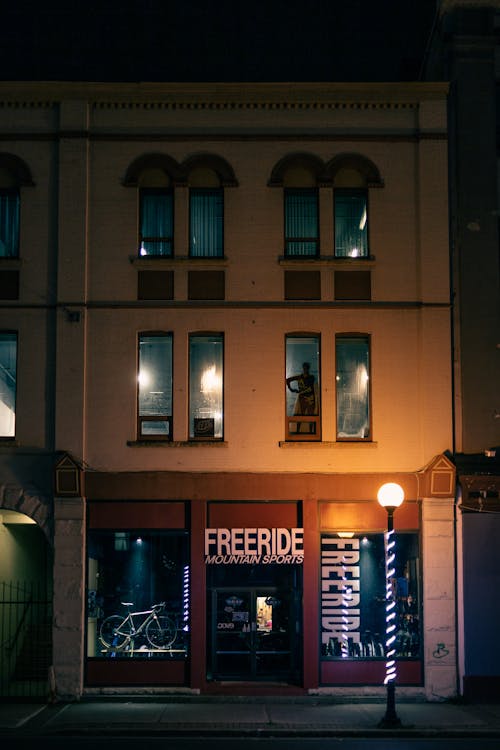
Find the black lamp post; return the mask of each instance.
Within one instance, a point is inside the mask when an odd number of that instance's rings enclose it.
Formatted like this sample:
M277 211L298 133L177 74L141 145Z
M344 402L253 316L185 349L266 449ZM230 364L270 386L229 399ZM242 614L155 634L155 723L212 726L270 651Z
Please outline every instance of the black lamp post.
M400 485L391 482L381 486L377 494L379 504L387 510L387 531L385 535L385 564L386 586L385 604L386 618L386 637L385 644L386 670L384 682L387 689L387 696L386 713L377 726L383 728L393 728L401 726L401 722L396 713L395 702L396 662L396 650L395 646L397 625L396 603L392 584L392 580L395 576L395 546L393 520L394 512L404 502L404 492Z

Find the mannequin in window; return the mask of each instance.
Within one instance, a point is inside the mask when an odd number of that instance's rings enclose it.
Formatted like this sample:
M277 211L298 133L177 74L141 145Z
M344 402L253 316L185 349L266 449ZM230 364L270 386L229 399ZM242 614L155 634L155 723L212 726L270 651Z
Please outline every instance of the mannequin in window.
M286 380L286 384L290 391L298 394L295 403L293 416L316 416L318 413L318 408L317 387L314 376L310 372L310 363L305 361L302 365L302 373L288 377ZM297 388L292 388L290 384L294 382L297 382Z

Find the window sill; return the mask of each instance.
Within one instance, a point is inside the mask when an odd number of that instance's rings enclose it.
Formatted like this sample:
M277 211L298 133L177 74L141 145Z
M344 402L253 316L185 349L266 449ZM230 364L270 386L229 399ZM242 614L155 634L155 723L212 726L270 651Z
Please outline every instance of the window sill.
M334 448L377 448L379 443L371 441L350 441L346 442L336 441L298 441L280 441L278 445L282 448L290 449L301 448L329 449Z
M0 257L0 268L4 270L19 270L22 266L22 261L20 258L6 257Z
M16 438L10 437L0 437L0 447L18 447L20 446L20 442Z
M168 448L191 447L227 447L228 443L226 441L218 440L201 440L179 441L155 440L130 440L126 442L128 447L153 447Z
M207 267L219 267L228 265L228 261L227 257L197 257L195 258L186 256L178 257L156 256L129 256L130 263L140 270L145 270L155 268L170 269L182 267L192 268Z
M375 256L370 256L367 258L338 258L331 256L324 256L314 257L306 256L300 257L278 256L278 262L280 266L298 266L302 267L305 265L334 267L363 268L375 266Z

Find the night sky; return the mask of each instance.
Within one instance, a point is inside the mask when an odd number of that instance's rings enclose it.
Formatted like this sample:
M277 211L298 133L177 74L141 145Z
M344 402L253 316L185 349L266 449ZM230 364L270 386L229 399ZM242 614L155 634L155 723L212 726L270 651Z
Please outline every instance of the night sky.
M0 31L0 80L170 81L380 81L417 80L423 53L434 18L435 0L272 0L251 3L234 0L123 0L67 0L15 0L2 8Z

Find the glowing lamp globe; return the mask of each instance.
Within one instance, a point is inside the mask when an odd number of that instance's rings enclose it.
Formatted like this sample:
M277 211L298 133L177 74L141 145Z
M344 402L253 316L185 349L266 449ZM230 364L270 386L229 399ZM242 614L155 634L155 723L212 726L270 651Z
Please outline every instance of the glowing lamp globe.
M397 508L404 502L404 492L401 486L397 483L389 482L380 487L377 494L377 498L380 505L385 508Z

